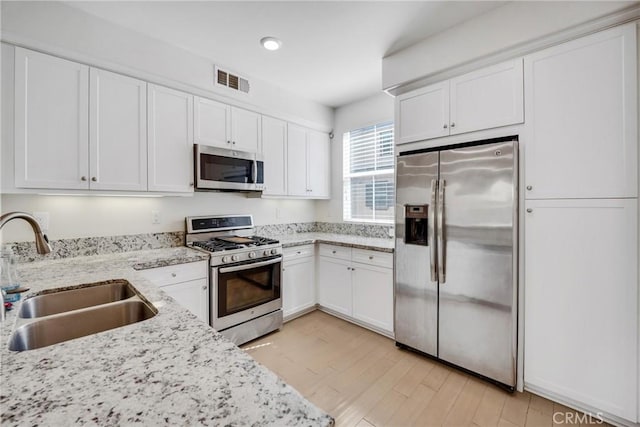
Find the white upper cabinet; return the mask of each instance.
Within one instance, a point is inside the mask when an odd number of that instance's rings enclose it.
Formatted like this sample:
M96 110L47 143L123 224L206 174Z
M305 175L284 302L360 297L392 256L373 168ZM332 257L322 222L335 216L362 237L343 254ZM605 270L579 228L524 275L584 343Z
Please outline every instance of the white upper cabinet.
M525 175L526 197L531 199L572 198L637 197L637 76L636 27L633 23L588 36L525 57L525 95L527 111L525 157Z
M257 113L200 97L195 97L195 143L256 153L259 147L261 131L261 115Z
M72 189L89 189L88 151L89 143L88 119L89 83L89 68L84 65L16 47L15 52L15 120L15 184L17 188Z
M265 181L263 195L274 196L282 196L287 195L287 182L286 178L287 166L287 123L281 120L265 116L262 119L262 151L265 165L264 176Z
M261 128L261 115L257 113L239 108L235 107L231 107L231 133L230 137L232 148L238 150L255 153L257 153L260 142Z
M90 72L90 144L89 148L90 160L90 189L113 190L147 191L147 120L146 109L147 105L146 82L106 71L92 68Z
M307 136L307 178L309 195L314 198L329 198L330 188L330 140L328 134L314 131L308 131Z
M148 191L185 192L193 192L193 95L160 86L148 84Z
M288 194L294 196L308 196L307 188L307 167L306 134L306 129L296 125L288 124L287 152L287 164L288 186Z
M329 182L330 178L330 140L327 134L298 126L293 124L289 124L287 142L287 177L288 195L293 196L298 196L312 198L330 198Z
M520 58L469 73L450 80L440 82L396 97L396 143L400 144L487 129L522 123L524 119L523 92L523 72L522 59Z
M526 201L524 251L525 255L524 318L524 379L526 388L552 396L561 396L584 407L588 406L635 422L638 390L638 268L637 199L583 199L579 200L530 200Z
M230 131L231 120L230 117L231 112L229 106L225 104L196 96L194 100L195 117L194 121L195 125L195 143L226 148L231 148Z
M450 80L450 135L520 123L524 122L523 97L523 68L522 59L517 59L479 70Z
M395 118L396 128L396 143L399 144L445 136L449 135L449 81L444 81L398 97L396 101Z

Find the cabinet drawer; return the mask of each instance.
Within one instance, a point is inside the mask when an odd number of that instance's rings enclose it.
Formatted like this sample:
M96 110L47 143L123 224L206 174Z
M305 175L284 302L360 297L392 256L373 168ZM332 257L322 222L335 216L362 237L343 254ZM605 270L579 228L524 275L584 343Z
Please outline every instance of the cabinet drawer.
M314 255L314 245L303 245L299 246L287 248L283 249L284 261L289 261L305 257L309 257Z
M382 267L393 268L393 254L384 252L375 251L359 249L352 249L352 261L367 264L374 265Z
M208 262L204 261L200 261L191 263L162 267L139 271L140 274L155 285L162 286L184 282L208 277Z
M336 258L346 260L351 260L351 248L340 246L321 244L319 247L319 252L320 256L324 256Z

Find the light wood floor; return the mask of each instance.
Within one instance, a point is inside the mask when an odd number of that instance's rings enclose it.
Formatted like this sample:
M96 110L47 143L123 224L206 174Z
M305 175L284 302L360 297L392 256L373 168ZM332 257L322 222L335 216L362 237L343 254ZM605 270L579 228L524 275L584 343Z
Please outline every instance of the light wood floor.
M319 311L315 311L302 317L286 323L280 331L246 344L242 348L313 402L336 418L336 426L445 426L553 426L554 412L562 412L554 418L561 424L579 425L568 418L576 413L571 409L529 393L507 393L487 383L431 360L397 348L392 340Z

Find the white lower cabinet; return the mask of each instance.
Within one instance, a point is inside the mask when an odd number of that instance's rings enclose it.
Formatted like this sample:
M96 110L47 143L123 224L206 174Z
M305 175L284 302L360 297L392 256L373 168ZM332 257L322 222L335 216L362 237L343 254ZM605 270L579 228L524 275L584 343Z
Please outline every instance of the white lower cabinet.
M385 267L381 267L359 263L353 263L352 268L353 304L353 317L367 323L389 332L393 332L393 270Z
M603 412L632 421L637 420L638 388L638 269L637 199L585 199L581 200L530 200L525 203L525 279L524 382L528 389L580 408Z
M181 305L189 310L197 317L205 323L209 323L209 280L208 276L209 268L209 263L205 260L191 263L175 265L144 270L139 271L138 273L172 297Z
M350 259L345 260L320 256L318 263L318 301L320 305L327 308L347 316L353 316L352 305L351 264Z
M305 312L316 305L314 267L314 245L306 245L301 247L288 248L284 250L284 257L282 285L283 315L287 321L297 314Z
M205 278L169 285L162 286L161 289L174 299L181 305L189 310L197 317L205 323L209 323L208 282L206 278Z
M389 335L393 335L393 255L388 253L321 244L319 248L318 269L318 303L323 307L372 327Z

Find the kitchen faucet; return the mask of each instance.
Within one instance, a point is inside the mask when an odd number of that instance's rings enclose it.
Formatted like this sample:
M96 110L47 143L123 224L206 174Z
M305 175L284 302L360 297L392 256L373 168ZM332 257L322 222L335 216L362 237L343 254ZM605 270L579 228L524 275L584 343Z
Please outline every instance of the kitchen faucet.
M8 222L14 219L22 219L28 222L32 227L35 237L36 250L40 254L46 254L50 253L51 249L47 236L43 233L36 219L30 214L23 212L10 212L1 216L0 217L0 230ZM4 298L1 290L0 292L0 321L4 321L5 315Z

